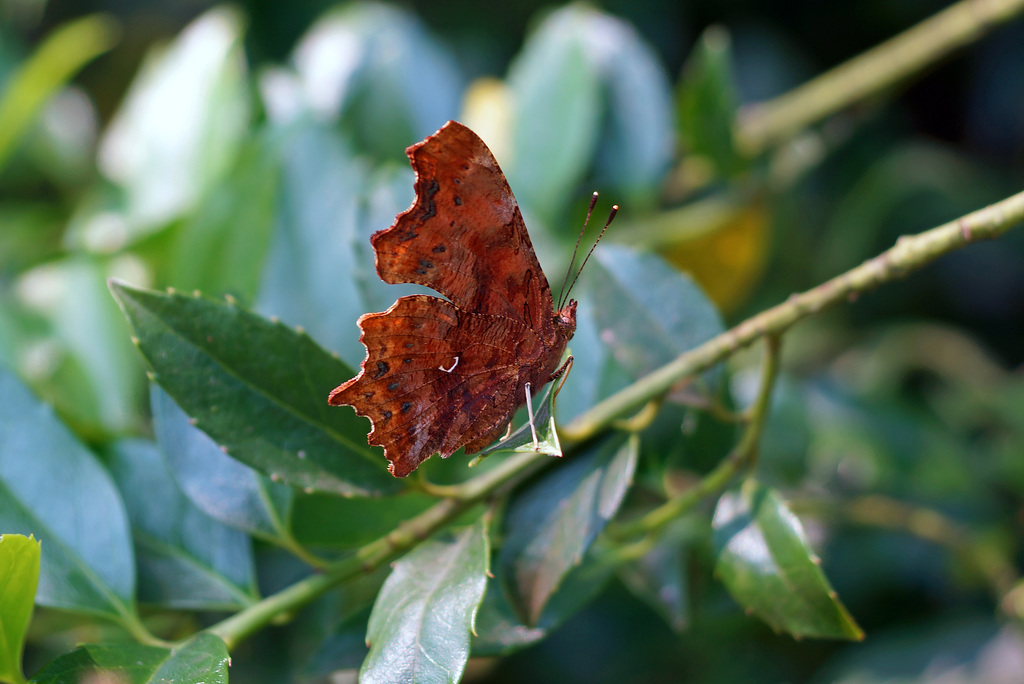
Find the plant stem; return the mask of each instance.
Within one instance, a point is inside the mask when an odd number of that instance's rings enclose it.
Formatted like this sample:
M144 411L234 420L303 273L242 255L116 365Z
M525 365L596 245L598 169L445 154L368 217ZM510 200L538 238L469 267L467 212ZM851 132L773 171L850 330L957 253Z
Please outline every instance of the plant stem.
M885 90L930 66L953 51L976 40L998 25L1008 21L1024 12L1024 0L962 0L891 39L822 74L803 85L770 101L751 105L740 112L736 128L737 144L752 157L773 144L792 136L808 126L854 103L864 100Z
M1024 191L963 218L914 236L901 238L893 248L855 268L750 319L685 354L593 407L567 425L576 442L591 437L620 417L663 395L677 382L714 364L760 337L776 338L793 324L845 298L900 277L965 244L982 239L997 237L1024 218ZM493 494L513 486L551 459L544 454L531 452L512 455L495 468L460 485L454 497L443 500L379 539L358 549L352 556L327 566L321 574L314 575L231 616L207 630L223 639L230 649L280 615L297 610L343 582L370 571L391 560L451 522L474 505ZM767 407L768 396L758 396L762 415L754 415L737 449L695 487L683 493L656 519L676 517L673 511L686 510L708 494L723 488L751 455L742 451L755 447ZM770 392L769 371L774 378L773 353L768 353L762 379L762 395ZM629 532L625 526L618 526L619 533Z
M310 576L212 626L206 630L222 638L230 650L247 637L269 624L279 615L293 612L313 601L335 586L363 574L368 573L413 547L451 522L467 510L498 490L511 486L531 473L541 459L549 458L544 454L532 453L520 453L506 459L492 470L467 482L458 498L444 499L425 511L400 525L384 536L359 548L354 554L324 568L322 573Z
M617 539L626 539L655 531L691 509L703 499L724 489L737 473L745 469L752 469L756 463L759 442L770 407L772 391L778 371L780 351L780 341L777 335L770 335L765 338L765 348L758 395L750 410L750 420L740 441L724 460L697 483L636 520L612 526L608 530L609 535Z
M802 293L792 295L784 302L758 314L686 353L600 402L565 426L564 433L566 441L582 441L604 429L612 421L637 410L647 402L666 393L678 382L712 366L763 336L780 334L798 322L832 305L904 276L930 263L939 257L969 243L997 237L1024 219L1024 191L994 204L933 229L911 236L901 236L894 247L848 271Z

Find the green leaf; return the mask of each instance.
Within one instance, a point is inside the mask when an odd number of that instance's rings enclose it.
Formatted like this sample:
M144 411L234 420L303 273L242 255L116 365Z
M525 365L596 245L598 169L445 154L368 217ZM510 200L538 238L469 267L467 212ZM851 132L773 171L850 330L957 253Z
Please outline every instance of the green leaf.
M619 569L619 575L623 582L632 592L651 606L675 632L681 632L689 626L689 596L686 551L697 539L706 542L707 520L703 517L690 516L674 520L661 535L651 549L641 557Z
M532 430L529 419L505 439L483 450L469 465L475 465L484 458L496 452L509 451L520 453L527 452L543 453L559 458L563 455L556 431L554 415L554 402L557 395L555 389L560 383L560 378L549 383L541 396L532 400L534 411L534 424ZM533 442L535 429L537 442Z
M746 481L740 488L723 494L717 505L712 523L716 562L716 572L732 595L741 605L758 616L776 630L788 632L794 636L861 640L863 633L838 599L820 568L820 561L812 552L799 521L773 491L751 479Z
M257 292L271 238L274 223L279 174L277 137L264 132L244 146L230 174L223 179L204 197L195 213L176 231L170 257L168 282L180 290L199 290L215 295L229 293L245 301L253 301Z
M51 408L41 403L10 374L0 369L0 474L0 528L8 532L34 535L43 545L39 586L36 599L39 604L77 612L92 613L123 621L134 620L135 567L126 512L112 480L94 456L56 419Z
M588 58L586 32L590 29L586 17L591 10L575 5L553 13L531 35L509 70L508 80L514 105L511 139L515 141L511 160L500 160L521 207L528 216L535 215L546 223L553 225L585 174L597 145L600 113L600 91L597 66Z
M617 362L635 378L641 377L725 330L722 321L716 309L690 277L673 268L658 256L618 245L604 245L594 253L595 259L587 276L590 293L594 300L601 302L594 314L601 332L601 339L611 348Z
M360 671L360 681L366 684L374 682L459 682L469 655L470 636L486 586L490 554L486 527L482 520L455 535L446 534L422 544L396 563L394 569L381 590L370 617L367 634L370 651Z
M259 537L280 543L287 535L287 526L293 499L293 490L284 484L276 483L223 452L209 436L191 424L188 416L159 385L152 385L150 397L156 438L168 469L181 489L195 506L211 517L229 526Z
M328 13L313 25L296 46L293 56L298 78L299 103L268 102L271 113L281 109L274 104L288 105L289 110L312 111L317 120L327 120L340 116L344 130L360 132L353 140L362 150L379 158L402 159L401 151L411 143L433 132L445 121L457 115L463 85L456 61L447 48L431 36L418 16L406 9L379 3L351 3Z
M11 76L0 96L0 168L4 165L22 135L32 123L41 108L59 89L63 88L80 69L95 58L113 47L117 40L118 28L111 18L101 15L89 15L66 23L54 30L37 49L34 55Z
M84 645L56 659L43 668L31 681L35 684L68 684L82 682L114 681L126 684L168 684L172 682L214 684L228 684L229 653L223 641L211 634L201 633L183 645L172 649L134 644L100 645Z
M592 407L597 402L629 384L630 380L625 371L618 366L609 347L602 340L596 311L601 306L595 306L595 301L590 291L589 279L583 279L584 287L578 291L577 328L567 350L574 358L573 366L558 397L557 416L560 422L565 423ZM591 269L588 263L587 272Z
M292 533L299 544L353 549L371 542L389 533L405 521L419 514L437 502L436 497L411 491L392 496L373 498L343 498L324 494L296 495L291 515Z
M125 190L125 226L131 239L161 227L195 207L200 198L231 168L249 126L250 108L242 36L243 22L238 12L222 7L208 11L186 27L168 47L150 50L121 107L105 131L97 157L103 173Z
M14 328L1 334L0 338L11 335L10 342L0 340L0 346L13 345L13 359L24 359L34 354L38 359L32 366L30 381L43 398L55 405L62 416L80 433L92 438L126 430L138 424L141 383L141 366L131 348L127 327L121 314L106 288L106 280L116 267L113 261L87 256L72 256L43 264L22 275L17 284L22 306L12 306L1 325Z
M277 221L259 293L257 308L264 315L278 317L290 324L303 326L325 348L339 352L342 358L354 365L365 358L365 349L360 342L356 319L366 311L355 280L362 270L374 272L372 259L361 263L355 260L355 246L369 237L359 233L359 211L366 170L340 141L336 133L325 126L301 122L290 129L282 146L281 185ZM336 384L348 377L337 377Z
M199 511L177 487L155 444L138 439L116 442L108 464L123 496L132 525L139 573L139 601L163 607L204 610L234 610L253 603L256 599L254 568L250 540L245 534L227 527Z
M677 92L677 120L680 134L689 153L706 157L724 177L734 176L745 170L748 161L736 150L733 134L737 105L737 99L731 73L731 42L728 32L720 26L713 26L705 31L685 65Z
M174 293L166 294L134 288L112 280L110 287L129 320L142 353L153 370L154 379L196 421L196 425L220 443L235 458L275 478L309 490L361 496L397 491L402 485L385 471L384 458L365 444L366 422L348 408L329 407L325 399L332 387L354 374L340 361L316 345L305 333L267 320L232 303Z
M33 538L14 534L0 535L0 681L23 681L20 662L26 633L32 613L40 569L40 543Z
M596 544L590 550L581 563L572 569L547 603L536 625L526 624L519 616L504 588L508 583L500 565L496 569L495 577L489 578L486 594L477 616L476 635L472 643L472 653L474 657L505 655L521 649L545 638L594 599L614 576L616 565L607 561L600 552L595 552Z
M509 579L512 596L529 625L537 624L545 606L568 572L582 560L587 550L607 523L615 514L631 483L637 460L637 440L614 437L606 440L597 447L566 462L517 495L509 506L505 522L505 540L500 555L500 565Z
M671 84L656 52L629 23L615 16L577 5L572 8L581 14L581 19L587 26L583 32L588 54L598 70L606 112L597 153L598 181L614 185L617 201L635 211L641 205L649 205L656 200L664 174L668 171L675 149Z
M302 674L307 678L323 678L338 670L354 670L359 667L369 653L365 638L370 611L369 607L346 618L339 623L311 657Z

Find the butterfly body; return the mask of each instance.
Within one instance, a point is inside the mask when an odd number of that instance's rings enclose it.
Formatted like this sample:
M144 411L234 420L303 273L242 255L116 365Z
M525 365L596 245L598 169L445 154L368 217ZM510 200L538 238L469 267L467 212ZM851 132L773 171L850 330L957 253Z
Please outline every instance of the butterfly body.
M357 376L336 388L329 397L330 404L351 406L374 424L367 441L384 447L392 474L403 477L436 452L446 457L461 447L471 454L489 445L504 431L516 409L525 402L527 384L536 392L553 377L576 324L576 302L555 311L549 285L537 260L516 201L494 157L479 137L458 122L449 122L436 133L406 150L416 173L416 199L392 226L371 236L379 277L388 283L417 283L437 291L448 299L419 295L399 298L386 312L362 315L358 322L367 355Z

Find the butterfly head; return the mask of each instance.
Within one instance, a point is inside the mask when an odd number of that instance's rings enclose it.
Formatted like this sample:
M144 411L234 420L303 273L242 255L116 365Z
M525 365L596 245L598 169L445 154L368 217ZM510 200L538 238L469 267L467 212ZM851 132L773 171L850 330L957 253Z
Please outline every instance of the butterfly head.
M554 325L559 334L567 341L573 337L576 327L577 300L570 299L565 306L558 310L554 314Z

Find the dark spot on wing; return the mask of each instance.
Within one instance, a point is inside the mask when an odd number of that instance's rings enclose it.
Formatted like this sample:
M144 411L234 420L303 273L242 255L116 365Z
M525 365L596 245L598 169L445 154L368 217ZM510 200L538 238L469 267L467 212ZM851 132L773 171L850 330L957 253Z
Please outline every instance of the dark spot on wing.
M428 270L434 268L433 263L421 258L418 263L418 267L415 272L422 275L426 275Z
M411 358L407 358L403 360L403 364L404 363L408 364L412 362L412 360Z
M461 206L462 205L462 201L460 197L456 196L455 198L454 196L454 201L457 206Z
M435 179L431 179L430 184L426 190L427 203L425 215L421 218L425 220L436 216L436 205L433 198L439 190L440 186L436 178Z
M401 407L401 412L404 413L408 412L412 407L413 406L411 402L403 402L402 406Z
M415 346L413 342L407 342L404 344L404 348L409 349L413 348Z
M391 383L387 386L387 390L392 391L398 389L399 385L399 381L395 381Z
M392 412L388 410L384 410L382 414L384 419L387 420L391 418L392 414Z
M377 379L383 376L388 372L390 368L388 363L383 361L377 361L377 371L373 379Z

